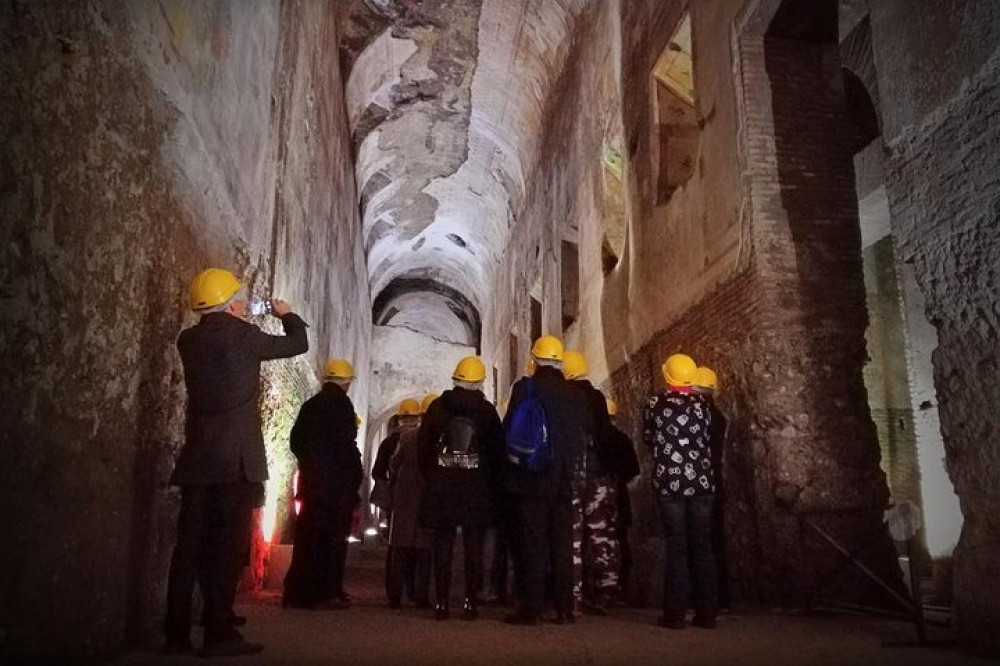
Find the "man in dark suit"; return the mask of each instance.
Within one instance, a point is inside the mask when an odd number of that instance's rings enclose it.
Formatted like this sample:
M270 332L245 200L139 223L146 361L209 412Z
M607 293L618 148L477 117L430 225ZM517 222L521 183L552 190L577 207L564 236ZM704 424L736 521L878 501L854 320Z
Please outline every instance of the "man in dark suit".
M188 400L185 441L170 482L181 487L181 505L177 538L168 581L165 652L182 653L193 651L190 639L191 600L195 581L199 582L204 600L203 622L205 626L203 657L259 653L263 646L246 642L233 625L233 605L251 525L253 505L261 498L263 483L268 477L259 406L260 362L299 355L309 350L305 323L283 300L272 301L273 314L281 319L286 336L268 335L246 319L248 303L245 289L231 272L211 267L196 276L191 288L191 308L202 315L198 324L183 331L176 341L183 365Z
M586 398L568 383L561 371L563 348L561 341L546 334L533 343L532 354L537 369L532 377L521 378L514 386L504 424L508 428L521 403L532 393L541 404L545 413L552 459L543 470L533 471L507 463L503 469L504 487L514 506L518 546L516 550L515 574L518 608L505 619L509 624L538 624L544 603L547 575L551 569L555 587L556 623L574 622L572 533L573 527L573 483L582 465L585 438L593 435L592 415Z

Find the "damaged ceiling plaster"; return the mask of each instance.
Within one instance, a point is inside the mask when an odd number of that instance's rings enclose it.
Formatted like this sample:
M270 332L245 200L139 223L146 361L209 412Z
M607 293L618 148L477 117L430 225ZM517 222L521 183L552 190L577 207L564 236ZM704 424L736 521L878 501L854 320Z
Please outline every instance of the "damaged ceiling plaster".
M347 103L355 152L374 319L377 324L405 326L442 340L478 347L488 286L508 242L511 222L518 213L525 193L525 181L537 159L544 109L567 54L572 24L588 0L353 0L346 10L346 29L341 42L343 65L348 68Z

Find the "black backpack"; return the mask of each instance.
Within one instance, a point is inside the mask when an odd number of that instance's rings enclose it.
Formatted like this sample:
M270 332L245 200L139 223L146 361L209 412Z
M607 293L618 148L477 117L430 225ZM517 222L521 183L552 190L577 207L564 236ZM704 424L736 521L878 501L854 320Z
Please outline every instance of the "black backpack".
M438 440L437 452L437 465L442 468L451 469L478 469L480 460L475 421L465 416L451 416L446 423Z

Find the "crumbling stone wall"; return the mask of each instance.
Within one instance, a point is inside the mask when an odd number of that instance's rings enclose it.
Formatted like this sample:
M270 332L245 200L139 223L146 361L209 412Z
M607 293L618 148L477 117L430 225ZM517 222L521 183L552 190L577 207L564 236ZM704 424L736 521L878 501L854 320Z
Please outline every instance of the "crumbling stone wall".
M3 547L0 554L0 650L5 654L79 655L104 653L147 634L161 613L177 495L165 485L182 438L184 391L174 339L194 318L187 310L187 283L205 265L227 265L247 280L255 294L284 296L312 324L310 356L268 365L265 414L283 412L288 400L300 401L316 387L315 371L328 353L351 354L358 366L366 366L370 317L333 18L319 3L108 2L7 2L0 9L0 67L5 83L0 96L0 143L3 147L0 258L4 322L0 335L2 436ZM270 457L277 461L284 445L280 424L268 419Z
M909 3L891 0L873 4L871 18L886 145L886 180L897 258L911 267L926 302L927 318L937 329L939 345L933 355L934 375L948 470L961 503L964 525L954 556L954 614L962 645L978 652L1000 654L1000 557L1000 527L996 518L1000 504L1000 388L997 344L1000 310L997 286L1000 282L1000 154L996 149L1000 136L997 110L1000 106L1000 6L964 0L915 12Z

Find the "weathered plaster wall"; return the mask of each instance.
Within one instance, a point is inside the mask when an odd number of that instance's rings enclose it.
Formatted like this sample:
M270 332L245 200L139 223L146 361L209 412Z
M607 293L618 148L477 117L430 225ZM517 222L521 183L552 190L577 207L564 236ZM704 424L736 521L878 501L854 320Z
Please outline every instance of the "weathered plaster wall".
M1000 166L998 110L1000 106L1000 7L993 3L958 0L913 11L909 3L892 0L873 4L871 17L874 49L885 129L887 190L898 259L911 267L926 303L927 318L937 328L938 346L933 355L934 377L949 474L960 501L965 524L954 557L954 612L960 637L966 648L1000 654L1000 557L1000 524L996 518L1000 504L1000 479L996 472L1000 457L1000 364L996 343L1000 321L1000 305L996 285L1000 283Z
M362 369L367 365L370 305L360 237L333 17L317 2L108 2L5 3L0 11L1 69L5 83L0 98L0 142L3 146L0 258L4 324L0 336L3 469L0 473L5 545L0 554L0 648L6 653L95 655L145 636L161 614L166 568L172 547L177 494L165 485L181 440L184 394L175 336L195 319L186 309L188 280L205 265L227 265L249 281L255 294L285 297L311 323L309 356L268 365L264 389L268 449L277 467L297 404L317 386L316 370L328 354L349 354Z

